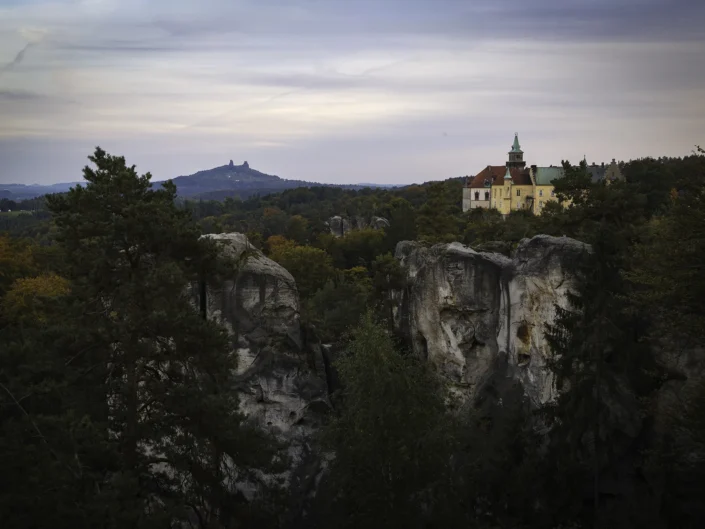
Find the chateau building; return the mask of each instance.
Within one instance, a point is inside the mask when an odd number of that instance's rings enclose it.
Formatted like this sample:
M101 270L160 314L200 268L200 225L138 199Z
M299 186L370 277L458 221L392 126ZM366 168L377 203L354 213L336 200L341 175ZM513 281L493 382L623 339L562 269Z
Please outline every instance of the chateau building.
M463 212L478 208L498 209L504 216L513 210L527 209L539 215L549 200L556 200L553 183L564 176L563 168L558 166L540 167L533 165L527 167L517 134L515 134L513 145L508 153L508 160L504 165L496 166L488 165L475 175L468 178L463 190L462 206ZM614 158L610 164L590 164L587 169L593 181L605 180L609 182L624 179Z

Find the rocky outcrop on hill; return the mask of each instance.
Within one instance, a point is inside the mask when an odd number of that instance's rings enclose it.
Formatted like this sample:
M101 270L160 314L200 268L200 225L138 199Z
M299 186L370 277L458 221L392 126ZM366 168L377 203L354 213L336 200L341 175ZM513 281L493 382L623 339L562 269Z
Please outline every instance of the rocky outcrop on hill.
M572 262L591 249L586 245L568 238L538 236L521 241L510 257L497 253L479 252L456 242L426 247L416 242L400 242L395 253L407 273L408 287L396 294L395 322L398 330L405 336L415 352L434 364L460 394L469 399L477 398L500 377L519 382L534 406L544 403L556 396L553 380L546 367L549 349L544 336L545 325L555 319L555 305L564 306L573 283ZM299 317L299 299L294 279L286 270L250 245L244 234L207 234L221 245L226 256L239 263L230 280L205 290L207 316L219 320L230 333L239 364L238 377L243 412L292 446L292 455L300 461L306 454L307 440L320 422L329 405L325 350L318 345L304 344ZM199 289L194 285L194 296L200 296Z
M415 352L434 364L460 394L468 399L483 399L483 389L495 386L498 378L508 378L521 383L525 394L536 407L556 397L553 379L545 365L550 352L544 336L545 324L555 320L555 305L565 306L574 279L571 270L575 259L590 251L589 246L568 238L542 236L522 240L510 258L500 254L479 252L458 243L436 245L429 248L415 242L402 242L397 246L396 255L407 272L408 286L404 291L396 293L395 323Z
M328 224L331 233L337 237L341 237L350 231L368 228L379 229L383 229L389 226L389 221L382 217L374 216L369 219L361 216L348 217L346 216L335 216L328 219Z
M232 278L215 287L204 288L200 285L193 285L193 296L201 303L204 292L206 315L224 325L232 338L232 346L238 358L237 377L242 411L251 419L286 443L295 467L306 466L311 451L310 439L329 408L328 393L322 358L316 356L321 350L303 347L299 311L299 297L295 282L290 273L251 245L245 235L238 233L205 235L215 240L222 248L224 255L236 263Z

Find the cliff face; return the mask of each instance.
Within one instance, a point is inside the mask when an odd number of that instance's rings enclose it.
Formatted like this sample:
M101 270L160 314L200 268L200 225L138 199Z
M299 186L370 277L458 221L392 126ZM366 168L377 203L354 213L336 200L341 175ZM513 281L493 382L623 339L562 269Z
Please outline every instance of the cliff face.
M322 359L315 357L315 353L303 347L299 315L299 297L295 282L290 273L249 244L246 236L238 233L206 235L221 244L224 255L239 263L233 273L233 277L219 286L206 288L206 317L217 320L225 326L232 337L232 345L238 359L238 388L240 393L241 409L251 419L286 443L295 465L302 463L310 452L309 439L329 407ZM192 285L194 300L199 302L202 294L198 285Z
M402 242L397 246L396 256L406 270L409 285L404 291L396 293L398 304L395 314L395 323L403 335L407 337L415 352L433 362L459 394L468 399L480 398L482 391L498 378L507 378L521 383L525 394L535 406L555 398L553 378L545 366L550 351L544 337L545 325L554 321L556 304L566 306L568 293L574 281L571 272L573 260L590 251L587 245L571 239L545 236L522 240L511 259L499 254L478 252L459 243L441 244L426 249L418 243Z
M555 318L554 304L566 305L566 294L572 285L571 261L590 248L572 239L538 236L522 242L510 258L500 254L479 252L455 242L426 248L415 242L401 242L395 252L406 271L409 287L396 294L395 318L398 329L406 336L416 353L434 363L468 404L490 394L496 401L508 392L507 384L519 386L535 406L555 397L553 381L545 366L549 351L543 335L544 325ZM237 263L230 279L204 289L196 283L190 288L195 304L205 309L208 318L216 319L228 329L238 361L237 379L242 411L260 426L274 433L288 448L293 464L286 476L291 489L307 495L313 489L324 464L315 445L314 436L330 408L328 380L333 380L325 347L304 343L299 314L299 297L292 274L250 245L245 235L234 233L206 235L219 243L225 255Z
M395 252L407 274L408 288L396 293L395 324L417 354L434 363L460 395L468 399L478 398L484 389L500 378L518 382L533 405L540 405L556 397L553 380L545 365L550 352L544 336L545 324L555 321L555 304L564 306L573 283L572 266L590 247L571 239L538 236L522 241L510 258L497 253L479 252L458 243L442 244L427 248L416 242L401 242ZM206 315L221 322L229 331L238 360L238 375L242 412L292 446L293 458L300 460L308 449L307 439L320 424L323 415L329 408L325 352L319 347L303 345L299 316L299 297L293 277L282 267L251 246L243 234L208 234L220 244L226 256L239 262L232 278L206 291ZM199 286L193 285L194 299L200 299Z
M382 229L389 227L389 221L382 217L374 216L369 219L361 216L347 217L335 216L328 219L327 223L331 233L332 234L337 237L341 237L352 230L359 230L367 228Z

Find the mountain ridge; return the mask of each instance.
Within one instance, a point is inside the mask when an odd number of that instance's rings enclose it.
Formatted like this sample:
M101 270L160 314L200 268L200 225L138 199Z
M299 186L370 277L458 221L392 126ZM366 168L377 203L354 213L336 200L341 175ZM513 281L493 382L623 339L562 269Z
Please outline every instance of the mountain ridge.
M346 189L381 188L401 187L404 185L374 184L370 183L350 184L334 184L285 179L278 176L265 173L252 168L246 160L241 165L234 165L232 158L228 164L198 171L189 175L181 175L170 179L177 187L178 196L182 198L196 198L218 200L237 196L244 199L257 194L268 194L298 187L341 187ZM0 184L0 197L18 201L30 199L47 194L67 192L71 187L84 182L72 182L45 185L31 184ZM154 188L159 188L167 180L153 181Z

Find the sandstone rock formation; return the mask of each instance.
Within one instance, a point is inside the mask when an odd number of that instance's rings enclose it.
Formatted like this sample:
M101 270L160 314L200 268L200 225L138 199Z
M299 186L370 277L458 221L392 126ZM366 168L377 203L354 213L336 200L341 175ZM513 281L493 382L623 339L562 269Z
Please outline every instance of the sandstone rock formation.
M406 270L409 286L402 292L396 293L395 323L403 335L407 337L414 351L432 362L461 395L469 399L478 398L492 377L506 377L520 382L526 395L535 406L545 403L556 397L553 379L546 367L546 360L550 352L544 336L545 325L555 319L555 305L566 306L568 292L573 284L572 263L591 248L570 238L559 238L542 235L521 241L511 259L499 254L478 252L459 243L441 244L428 248L414 242L402 242L397 246L396 255Z
M329 218L327 222L331 233L332 234L337 237L341 237L343 236L352 229L351 224L347 217L335 216Z
M389 221L383 217L373 216L369 220L361 216L348 217L344 216L335 216L330 218L327 222L331 233L337 237L341 237L352 230L369 228L378 229L383 229L389 226Z
M289 446L294 465L302 465L310 451L309 440L329 407L327 386L321 359L313 357L314 351L303 347L299 314L299 298L295 282L291 274L251 245L244 234L237 233L205 235L221 244L224 255L238 264L232 278L217 287L205 288L207 317L215 319L225 326L232 337L233 348L238 358L238 379L242 411L252 420L273 433ZM192 286L193 297L200 301L203 291L197 284Z

